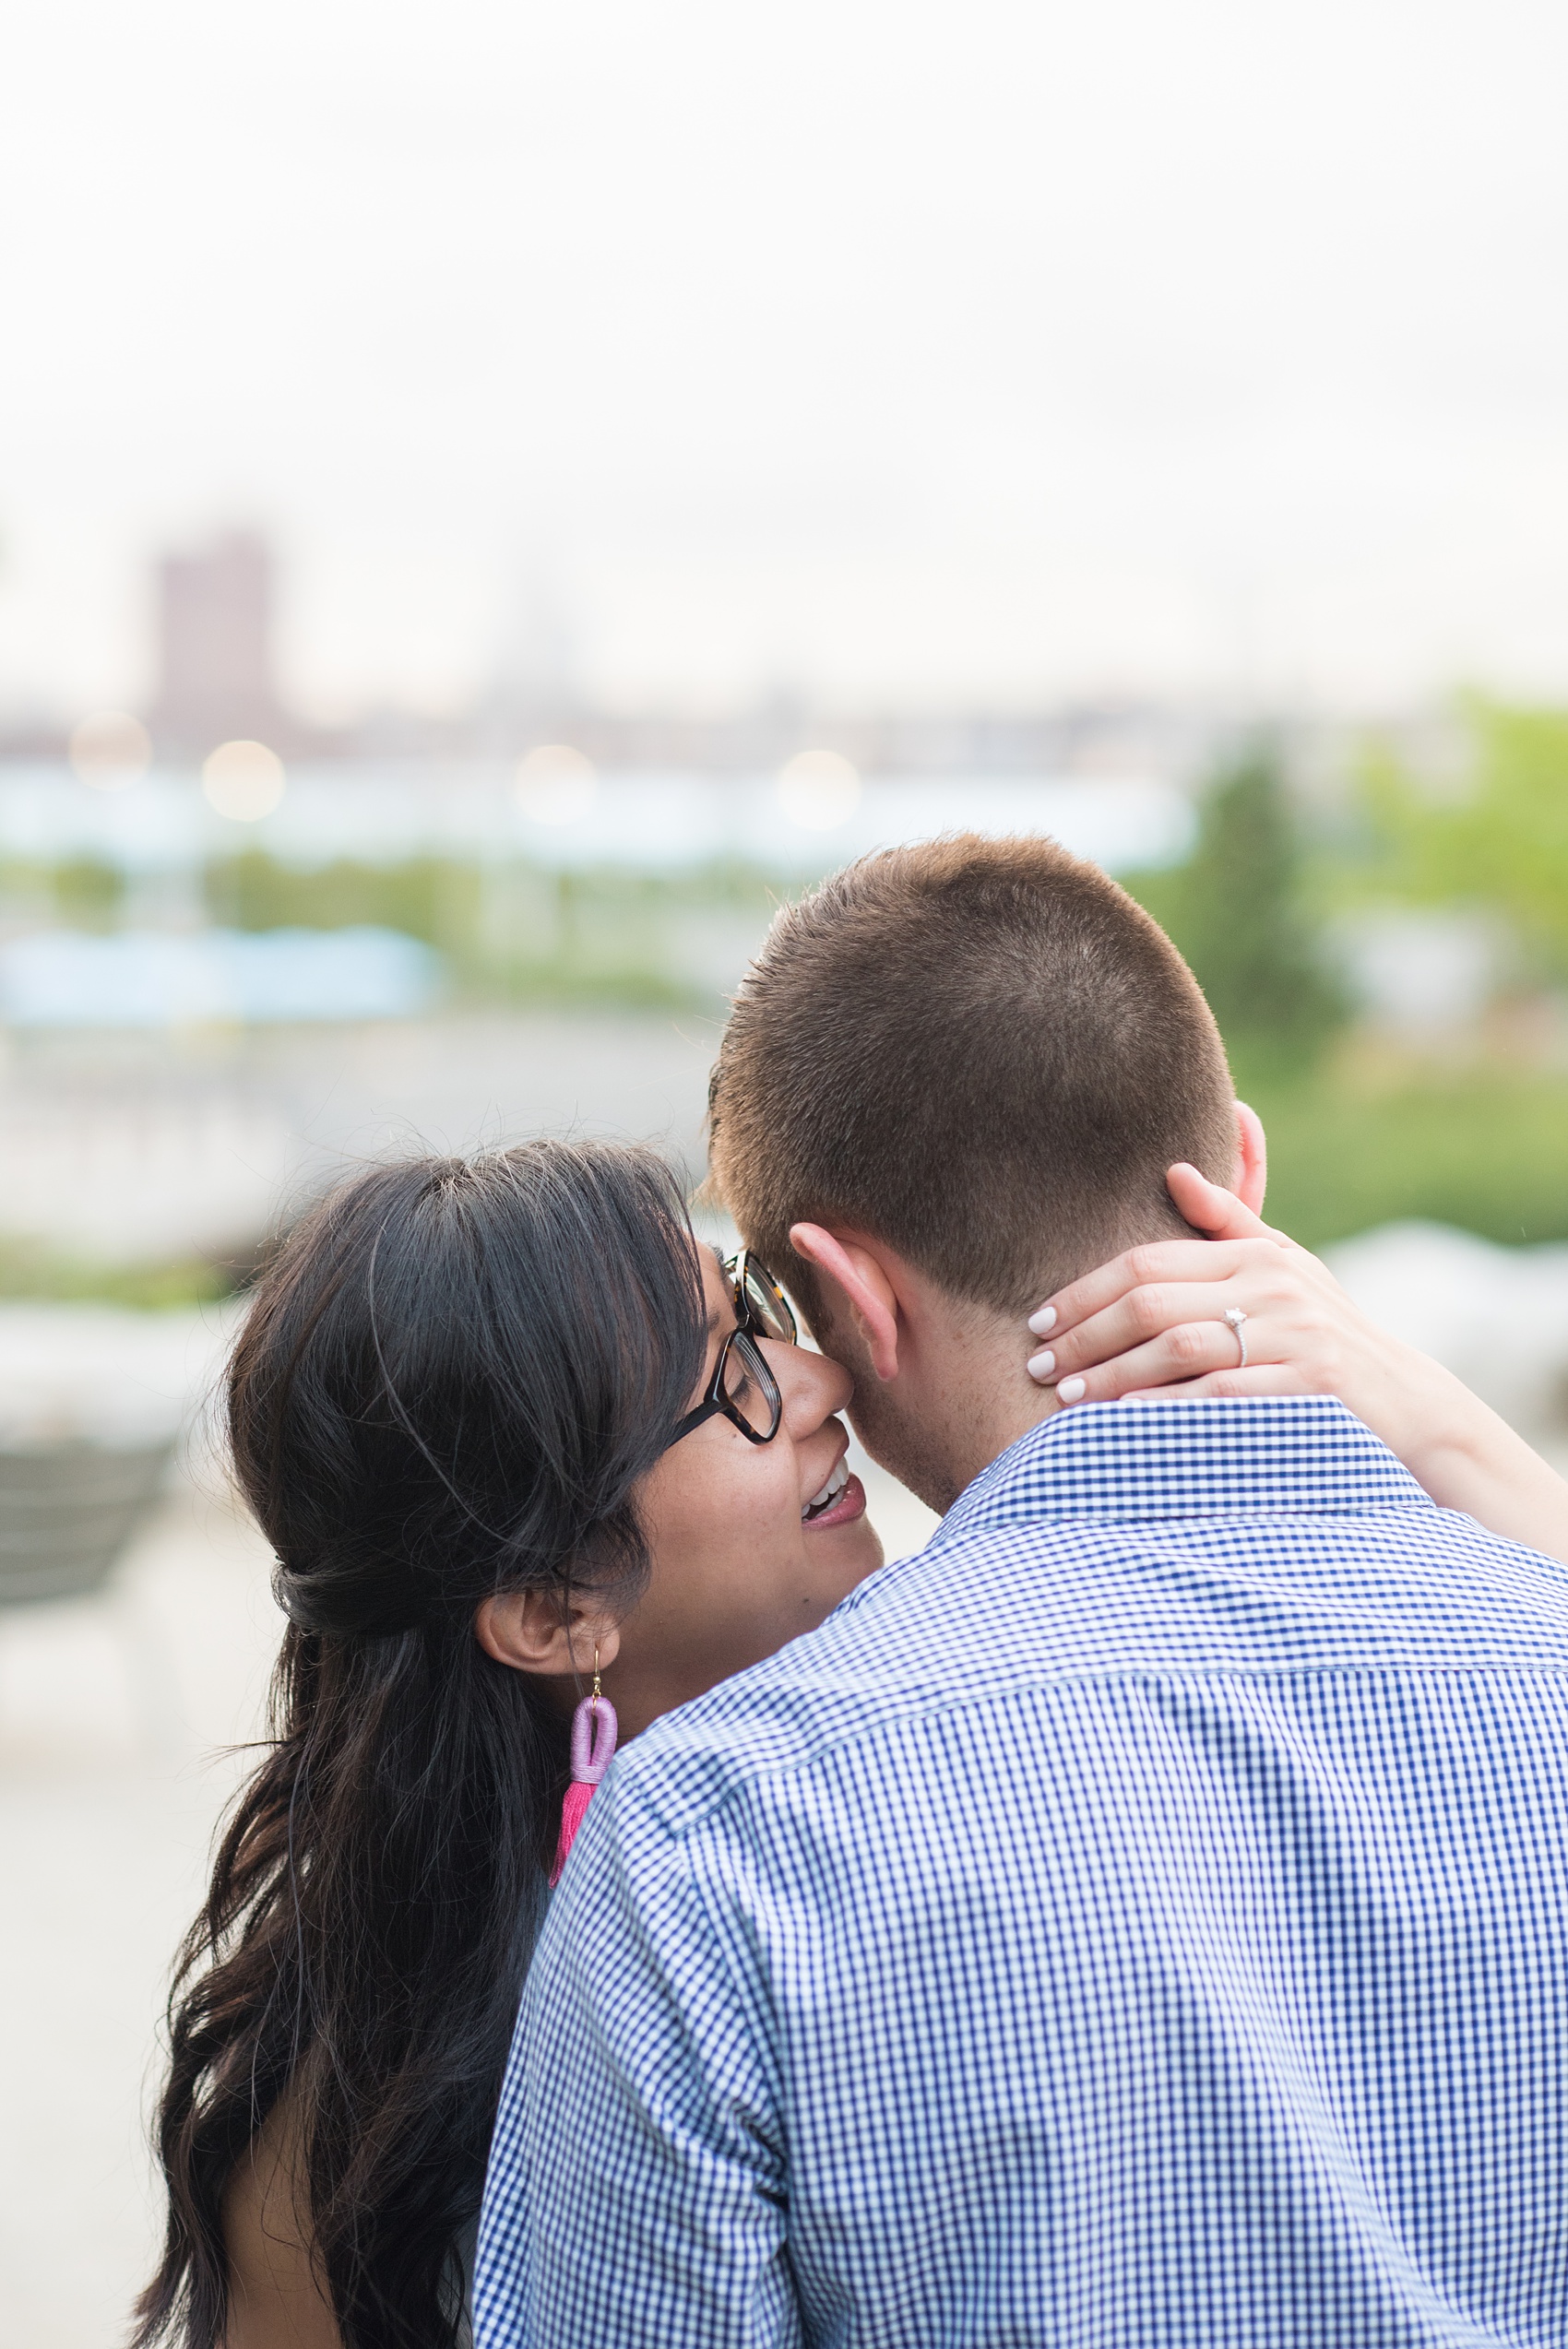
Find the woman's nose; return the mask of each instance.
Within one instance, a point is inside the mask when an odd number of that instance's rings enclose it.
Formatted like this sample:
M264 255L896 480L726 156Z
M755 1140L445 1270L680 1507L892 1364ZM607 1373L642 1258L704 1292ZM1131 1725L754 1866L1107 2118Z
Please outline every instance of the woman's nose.
M778 1381L783 1400L785 1420L792 1436L810 1435L828 1418L845 1408L853 1395L853 1382L847 1370L830 1358L801 1347L775 1341L764 1341L766 1355Z

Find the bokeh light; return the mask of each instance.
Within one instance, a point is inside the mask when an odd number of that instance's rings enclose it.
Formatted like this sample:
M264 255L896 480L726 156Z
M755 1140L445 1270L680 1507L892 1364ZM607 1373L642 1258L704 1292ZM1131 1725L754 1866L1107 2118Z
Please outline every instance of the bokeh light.
M588 813L598 793L598 777L594 765L581 751L566 744L542 744L529 751L518 763L515 781L515 795L525 814L537 823L561 826L576 821Z
M848 821L860 802L861 788L859 773L849 758L831 751L813 749L790 758L780 771L778 783L778 799L788 818L802 828L813 830L833 829Z
M85 716L71 732L68 744L68 760L78 780L96 789L111 791L124 789L143 777L151 764L152 745L147 728L136 718L125 712L103 711Z
M272 812L282 799L286 781L283 763L274 751L259 741L241 739L223 742L208 756L202 769L203 790L218 813L235 822L256 822Z

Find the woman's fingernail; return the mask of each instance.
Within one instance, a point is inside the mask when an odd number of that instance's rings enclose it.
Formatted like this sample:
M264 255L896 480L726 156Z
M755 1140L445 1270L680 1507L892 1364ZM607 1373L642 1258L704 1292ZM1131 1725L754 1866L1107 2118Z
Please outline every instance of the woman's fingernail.
M1042 1349L1029 1359L1027 1367L1030 1376L1043 1382L1055 1369L1055 1355L1051 1349Z
M1052 1329L1057 1320L1057 1312L1054 1307L1047 1305L1040 1308L1028 1318L1028 1326L1033 1334L1043 1336Z
M1081 1377L1074 1376L1063 1380L1058 1385L1056 1391L1059 1402L1070 1405L1081 1398L1086 1391L1086 1381Z

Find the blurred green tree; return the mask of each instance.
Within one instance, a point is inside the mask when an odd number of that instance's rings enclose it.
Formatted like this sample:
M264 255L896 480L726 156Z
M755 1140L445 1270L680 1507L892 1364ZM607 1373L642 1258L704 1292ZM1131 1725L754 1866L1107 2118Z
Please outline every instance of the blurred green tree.
M1461 790L1436 795L1390 748L1373 748L1364 769L1364 804L1373 836L1363 884L1378 893L1419 903L1467 905L1490 910L1507 922L1538 978L1568 978L1568 714L1550 709L1511 706L1472 695L1460 706L1467 753Z
M53 889L58 918L73 928L105 931L114 926L125 892L125 878L117 867L101 859L87 854L57 862L53 871Z
M244 930L262 931L285 927L333 930L364 924L383 926L417 937L460 960L470 952L478 920L481 883L477 867L430 855L383 865L344 859L320 868L301 870L253 847L208 863L205 877L205 898L213 919Z
M1274 753L1257 747L1220 772L1204 796L1194 852L1185 867L1133 881L1132 890L1170 933L1200 981L1232 1056L1252 1066L1284 1070L1309 1065L1345 1014L1345 1002L1319 954L1306 904L1303 848Z

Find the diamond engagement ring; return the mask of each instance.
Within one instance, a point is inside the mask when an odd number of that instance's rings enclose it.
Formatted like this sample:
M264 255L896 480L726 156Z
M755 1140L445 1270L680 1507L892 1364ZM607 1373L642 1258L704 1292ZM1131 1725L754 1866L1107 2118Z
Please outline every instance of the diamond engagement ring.
M1240 1348L1240 1368L1244 1369L1248 1366L1247 1346L1243 1327L1249 1317L1245 1311L1236 1306L1226 1310L1222 1317L1225 1323L1234 1334Z

